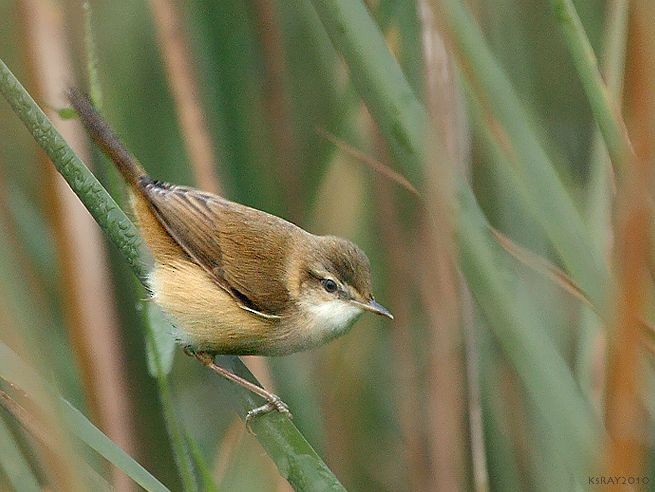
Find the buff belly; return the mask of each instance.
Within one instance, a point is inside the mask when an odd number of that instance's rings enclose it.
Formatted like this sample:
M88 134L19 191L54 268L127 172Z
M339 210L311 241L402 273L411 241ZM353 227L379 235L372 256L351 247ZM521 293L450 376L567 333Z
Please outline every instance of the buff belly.
M177 330L175 337L182 345L191 345L194 349L229 354L244 354L249 353L266 355L265 341L275 330L275 324L240 308L230 295L214 283L207 273L194 263L187 261L177 261L157 266L151 274L150 281L154 301L172 318Z

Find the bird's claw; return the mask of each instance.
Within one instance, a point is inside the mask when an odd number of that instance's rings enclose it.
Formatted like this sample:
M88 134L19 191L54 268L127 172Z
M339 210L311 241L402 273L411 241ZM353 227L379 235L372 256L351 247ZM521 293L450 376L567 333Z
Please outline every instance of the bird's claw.
M252 420L260 416L271 412L276 411L290 419L293 419L293 417L286 403L285 403L276 395L272 395L272 398L263 405L250 410L246 415L245 420L245 424L247 429L251 434L255 434L252 430L251 426Z
M265 404L250 410L246 415L245 420L245 424L248 431L252 434L254 434L251 427L252 420L269 412L276 411L288 418L292 419L293 417L287 405L277 396L227 370L216 365L214 361L214 355L211 353L194 349L190 344L183 347L186 355L193 357L205 366L210 368L222 376L242 386L267 400Z

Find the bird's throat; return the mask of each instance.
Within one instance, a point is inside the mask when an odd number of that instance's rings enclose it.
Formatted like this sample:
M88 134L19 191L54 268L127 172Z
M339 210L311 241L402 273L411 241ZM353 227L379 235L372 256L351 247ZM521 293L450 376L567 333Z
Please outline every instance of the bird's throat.
M352 325L355 320L363 311L362 309L345 301L336 300L324 301L314 304L306 304L302 307L306 315L307 325L306 329L308 337L319 343L323 343L331 339L339 336L345 333Z

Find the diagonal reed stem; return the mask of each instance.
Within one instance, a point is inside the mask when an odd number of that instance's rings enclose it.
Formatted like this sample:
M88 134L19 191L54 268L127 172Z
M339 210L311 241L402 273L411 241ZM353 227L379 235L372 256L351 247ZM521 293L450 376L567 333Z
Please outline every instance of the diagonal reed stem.
M113 244L117 247L141 282L146 285L151 260L143 247L137 229L80 159L67 144L56 129L2 60L0 60L0 91L38 143L48 155L59 172L66 180ZM312 487L335 490L344 490L342 485L293 424L286 417L270 414L259 418L251 425L257 434L257 438L276 465L281 474L296 488ZM250 392L228 384L232 397L229 402L239 410L239 415L245 415L246 411L257 405ZM226 357L223 366L252 381L258 383L238 357Z
M57 170L66 180L110 240L118 249L142 283L146 283L149 270L149 260L136 227L108 194L100 183L69 146L47 117L4 63L0 59L0 91L38 143L50 158Z
M557 23L563 34L595 118L606 144L608 152L616 171L623 172L634 157L632 146L616 98L612 99L612 95L605 83L598 66L598 62L572 0L550 0Z

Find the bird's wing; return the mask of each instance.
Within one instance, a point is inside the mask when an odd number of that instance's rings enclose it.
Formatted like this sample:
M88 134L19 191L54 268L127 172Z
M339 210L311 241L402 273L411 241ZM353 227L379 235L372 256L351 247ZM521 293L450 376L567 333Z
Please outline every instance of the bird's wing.
M228 201L218 196L190 188L165 184L157 181L143 183L142 188L156 217L171 236L189 256L209 273L218 285L232 295L242 308L267 318L276 318L289 301L289 293L285 285L287 256L291 235L299 233L300 229L278 217Z

